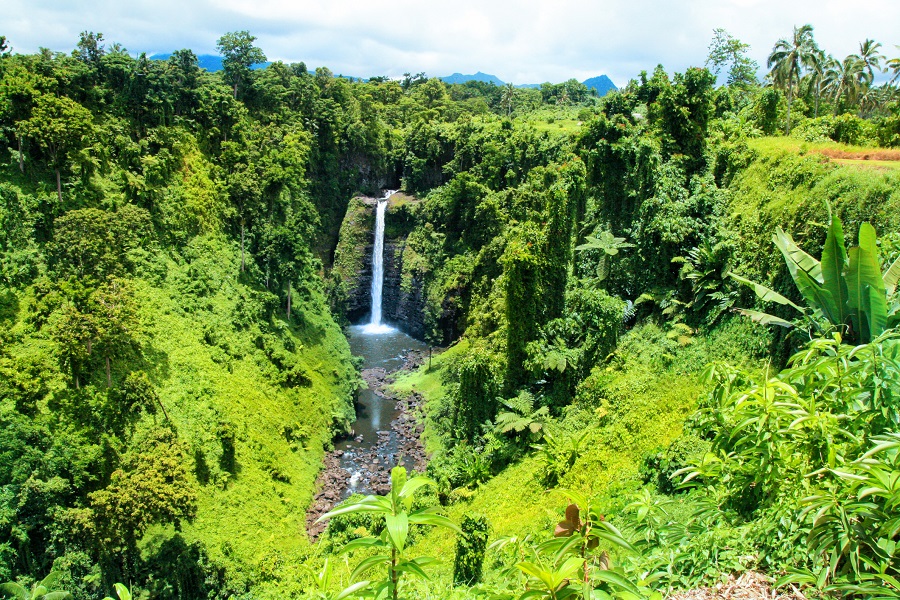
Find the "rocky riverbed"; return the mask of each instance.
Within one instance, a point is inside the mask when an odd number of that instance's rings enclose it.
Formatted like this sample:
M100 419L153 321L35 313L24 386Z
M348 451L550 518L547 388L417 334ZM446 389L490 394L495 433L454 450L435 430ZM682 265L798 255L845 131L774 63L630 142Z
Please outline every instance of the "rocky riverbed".
M361 435L353 440L361 445L347 449L339 449L326 453L323 468L317 480L317 493L307 513L307 531L311 539L316 540L326 527L326 523L315 523L317 519L330 510L349 495L351 487L360 487L380 495L390 491L390 469L399 463L414 471L424 472L427 459L424 446L420 439L424 426L420 417L421 396L415 393L405 398L396 398L388 388L399 373L415 369L427 360L428 352L412 351L405 354L402 368L389 373L383 368L364 369L361 373L363 379L374 393L382 398L396 403L399 415L389 424L390 430L377 431L377 443L373 446L363 448ZM341 466L344 453L352 451L359 469L353 474Z

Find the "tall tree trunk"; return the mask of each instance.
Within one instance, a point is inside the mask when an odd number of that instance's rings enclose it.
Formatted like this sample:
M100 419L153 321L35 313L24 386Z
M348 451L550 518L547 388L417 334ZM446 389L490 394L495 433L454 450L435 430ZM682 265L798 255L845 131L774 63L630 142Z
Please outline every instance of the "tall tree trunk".
M107 386L109 389L111 386L111 361L109 356L105 357L106 364L106 368Z
M57 167L55 170L56 176L58 196L58 199L61 205L62 202L61 185L61 177L59 168Z
M20 172L24 173L23 151L22 150L22 139L21 134L18 138L18 161Z

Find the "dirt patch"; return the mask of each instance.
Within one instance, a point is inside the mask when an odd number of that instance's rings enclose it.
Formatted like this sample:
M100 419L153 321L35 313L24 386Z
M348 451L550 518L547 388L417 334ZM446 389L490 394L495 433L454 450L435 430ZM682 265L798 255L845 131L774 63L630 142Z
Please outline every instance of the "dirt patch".
M886 149L874 149L861 152L853 152L844 150L827 148L813 150L816 152L832 159L855 160L890 161L900 161L900 150Z
M807 600L803 593L792 585L778 590L773 589L771 580L758 572L748 571L737 577L729 576L728 580L713 587L699 588L671 595L667 600Z

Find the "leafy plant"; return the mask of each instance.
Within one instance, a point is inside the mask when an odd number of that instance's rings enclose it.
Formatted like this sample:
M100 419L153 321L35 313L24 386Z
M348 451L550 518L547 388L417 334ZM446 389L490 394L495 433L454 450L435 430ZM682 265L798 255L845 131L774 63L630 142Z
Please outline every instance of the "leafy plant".
M499 399L499 402L509 410L501 412L496 417L496 428L500 433L507 434L512 432L518 435L527 429L529 437L535 441L539 439L545 426L550 419L548 406L535 407L535 397L527 391L522 391L516 397L509 399Z
M457 538L453 576L454 584L471 586L481 581L484 556L487 545L489 526L486 518L479 515L465 515L460 525L462 532Z
M537 460L543 464L543 478L546 485L555 485L573 467L583 451L582 446L590 431L586 430L580 433L569 436L555 434L545 430L543 444L535 444L531 447L538 451Z
M809 308L802 308L777 292L732 273L734 279L751 287L760 299L791 307L800 312L808 323L822 334L833 328L837 329L847 341L869 342L900 322L900 316L896 302L889 307L888 299L893 296L900 278L900 258L882 273L879 261L875 230L869 223L863 223L859 230L859 245L846 250L841 220L832 216L821 260L817 260L798 247L790 236L779 227L773 236L774 243L782 253L791 276ZM772 315L742 308L742 313L761 323L792 327L793 323Z
M333 573L330 558L325 558L322 569L318 572L313 571L304 565L305 570L311 575L313 582L313 586L311 590L307 590L306 597L312 598L318 600L343 600L356 593L361 592L369 585L369 581L360 581L339 591L332 590Z
M64 600L71 597L71 593L64 591L51 591L52 588L56 586L61 576L60 572L52 571L42 580L34 584L30 591L20 584L13 582L8 582L0 585L0 590L3 594L16 600Z
M128 588L128 587L121 583L115 583L114 587L118 600L132 600L132 594ZM104 600L115 600L112 598L107 596Z
M576 251L601 250L597 263L596 270L596 278L599 283L603 281L609 276L609 258L618 255L619 251L623 249L634 247L634 244L626 242L624 237L616 237L608 230L604 230L598 233L595 231L594 235L586 236L585 243L575 247Z
M374 550L375 554L362 560L351 573L351 580L355 580L362 574L374 568L386 568L385 578L371 583L374 598L388 597L397 600L401 578L404 573L427 579L424 568L436 560L427 556L408 558L406 545L411 525L427 525L444 527L461 534L461 529L449 519L437 513L438 507L413 509L414 493L421 487L436 484L431 480L421 476L408 479L405 467L397 466L391 470L391 492L384 496L368 496L357 502L340 507L320 517L317 522L342 514L357 513L371 513L384 519L384 528L380 536L363 537L350 542L342 548L342 552L360 549Z

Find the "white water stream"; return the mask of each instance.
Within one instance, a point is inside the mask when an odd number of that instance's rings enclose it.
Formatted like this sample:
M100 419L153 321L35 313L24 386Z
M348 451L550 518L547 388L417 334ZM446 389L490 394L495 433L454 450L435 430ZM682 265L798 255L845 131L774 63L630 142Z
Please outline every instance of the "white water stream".
M384 240L385 214L389 197L394 194L396 190L387 190L382 198L378 200L376 211L375 235L372 259L371 308L370 322L362 328L364 334L383 334L393 332L394 328L382 323L382 297L384 274Z

